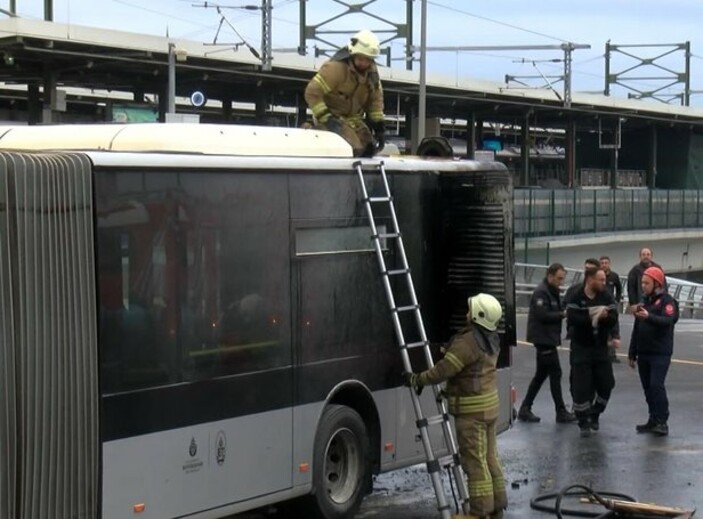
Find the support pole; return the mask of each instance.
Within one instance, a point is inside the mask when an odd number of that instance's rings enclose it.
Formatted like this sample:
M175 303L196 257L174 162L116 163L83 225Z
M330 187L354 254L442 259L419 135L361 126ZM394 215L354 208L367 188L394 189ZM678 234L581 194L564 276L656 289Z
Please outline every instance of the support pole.
M573 48L572 44L568 43L564 45L564 105L567 109L571 106L572 94L572 56Z
M53 21L53 0L44 0L44 20L47 21ZM14 12L16 10L11 8L11 11Z
M168 42L168 79L167 102L167 106L166 108L168 113L175 114L176 112L175 94L176 90L175 84L176 80L175 48L175 43Z
M569 188L573 188L577 186L576 175L576 124L574 120L570 119L567 124L566 132L565 155L567 184Z
M468 117L467 124L467 140L466 144L467 148L466 155L468 159L475 159L475 154L477 139L476 120L476 116L475 112L471 112L470 116Z
M652 124L650 132L649 161L649 165L647 175L646 184L648 188L653 189L656 187L657 166L658 156L658 130L656 125Z
M262 4L261 8L262 12L262 36L261 49L262 71L272 71L272 65L272 0L262 0Z
M420 74L419 97L417 146L425 136L426 127L426 55L427 51L426 47L427 27L427 0L421 0L421 32L420 55ZM417 151L414 148L413 152Z
M412 70L413 66L413 31L413 0L406 0L406 21L407 25L406 44L406 49L405 53L406 61L406 70Z
M529 130L530 113L528 111L523 119L521 133L521 171L520 184L525 187L530 185L530 176L529 172L530 166L530 153Z

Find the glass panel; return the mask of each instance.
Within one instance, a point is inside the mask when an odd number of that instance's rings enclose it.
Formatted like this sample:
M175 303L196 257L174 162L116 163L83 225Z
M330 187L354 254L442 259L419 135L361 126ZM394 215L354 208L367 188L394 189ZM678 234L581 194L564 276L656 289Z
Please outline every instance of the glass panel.
M162 172L116 172L97 174L98 240L101 357L103 392L114 392L196 380L272 368L291 364L290 333L289 256L287 186L284 175Z
M332 254L356 252L374 251L369 225L361 227L343 227L298 229L296 233L296 254L299 256L315 254ZM386 234L386 225L377 225L378 234ZM383 250L387 249L387 239L381 238L381 246Z

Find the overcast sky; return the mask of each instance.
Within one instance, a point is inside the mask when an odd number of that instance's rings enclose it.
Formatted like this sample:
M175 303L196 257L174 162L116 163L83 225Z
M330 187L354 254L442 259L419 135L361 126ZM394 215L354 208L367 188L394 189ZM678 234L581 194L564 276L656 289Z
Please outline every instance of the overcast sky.
M428 0L428 46L527 45L545 45L569 42L591 45L591 49L574 51L573 88L577 91L602 91L604 87L604 47L607 40L614 44L667 44L691 42L691 88L703 91L703 0L537 0L530 2L523 0L484 1L466 0ZM210 42L215 36L220 19L216 9L193 6L204 2L191 0L54 0L54 19L59 22L154 34ZM560 51L523 51L465 52L432 52L428 54L428 71L453 78L467 77L504 82L506 76L559 75L564 65L548 61L563 57ZM273 0L273 48L298 47L299 23L299 0ZM260 47L260 12L255 10L227 9L223 13L243 38L256 47ZM307 0L307 25L318 24L346 10L345 6L332 0ZM376 0L366 10L395 23L405 23L406 0ZM332 30L389 29L389 25L367 16L349 15L324 27ZM18 15L31 18L43 18L43 0L17 0ZM684 51L676 51L659 63L676 72L684 72ZM638 62L621 54L614 54L610 72L620 72ZM641 57L654 57L669 51L672 47L622 49ZM671 77L671 73L646 66L628 74L647 77L664 76ZM673 81L649 79L630 84L642 90L652 90ZM219 35L219 42L236 42L240 38L226 25ZM415 44L420 42L420 0L415 0ZM219 1L224 6L261 5L259 0ZM392 56L402 58L404 40L390 44ZM692 96L692 104L703 107L703 93ZM626 96L628 91L615 85L613 95ZM680 93L684 88L679 84L671 88L671 93ZM392 67L404 67L404 63L396 61ZM348 5L361 0L344 0ZM536 87L542 82L529 80Z

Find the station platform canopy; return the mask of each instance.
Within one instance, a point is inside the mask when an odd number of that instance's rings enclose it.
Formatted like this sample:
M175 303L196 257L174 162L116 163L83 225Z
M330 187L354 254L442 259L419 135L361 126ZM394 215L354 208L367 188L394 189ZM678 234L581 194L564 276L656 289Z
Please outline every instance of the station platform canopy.
M324 59L286 53L274 54L272 71L263 71L259 60L244 46L235 47L118 31L18 18L0 20L0 81L7 85L39 85L41 89L70 87L132 93L138 98L151 93L164 97L167 88L169 43L175 45L178 58L176 88L177 96L188 97L195 90L203 91L209 99L223 102L260 103L263 95L268 105L304 108L302 91ZM450 78L429 74L427 78L427 115L433 117L464 119L470 115L491 121L512 120L529 115L537 118L542 125L560 125L567 117L582 124L602 116L625 118L633 122L642 121L642 125L654 122L703 126L703 109L669 105L662 103L574 92L569 108L550 90L509 87L499 82ZM416 106L419 89L419 71L380 67L389 112L396 106ZM0 85L0 106L3 98L16 100L23 95Z

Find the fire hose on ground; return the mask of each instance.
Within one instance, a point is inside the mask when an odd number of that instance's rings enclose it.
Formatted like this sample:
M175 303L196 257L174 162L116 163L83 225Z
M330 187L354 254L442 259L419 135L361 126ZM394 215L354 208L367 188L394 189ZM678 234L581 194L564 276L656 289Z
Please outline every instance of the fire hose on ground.
M560 519L566 516L583 517L593 517L598 519L617 518L641 519L657 517L661 518L665 517L683 519L690 519L696 511L677 507L671 507L639 502L631 496L614 492L602 491L597 492L587 486L575 484L564 488L558 492L540 495L529 502L532 509L553 514ZM577 499L580 504L600 505L606 509L598 511L563 507L564 501Z

